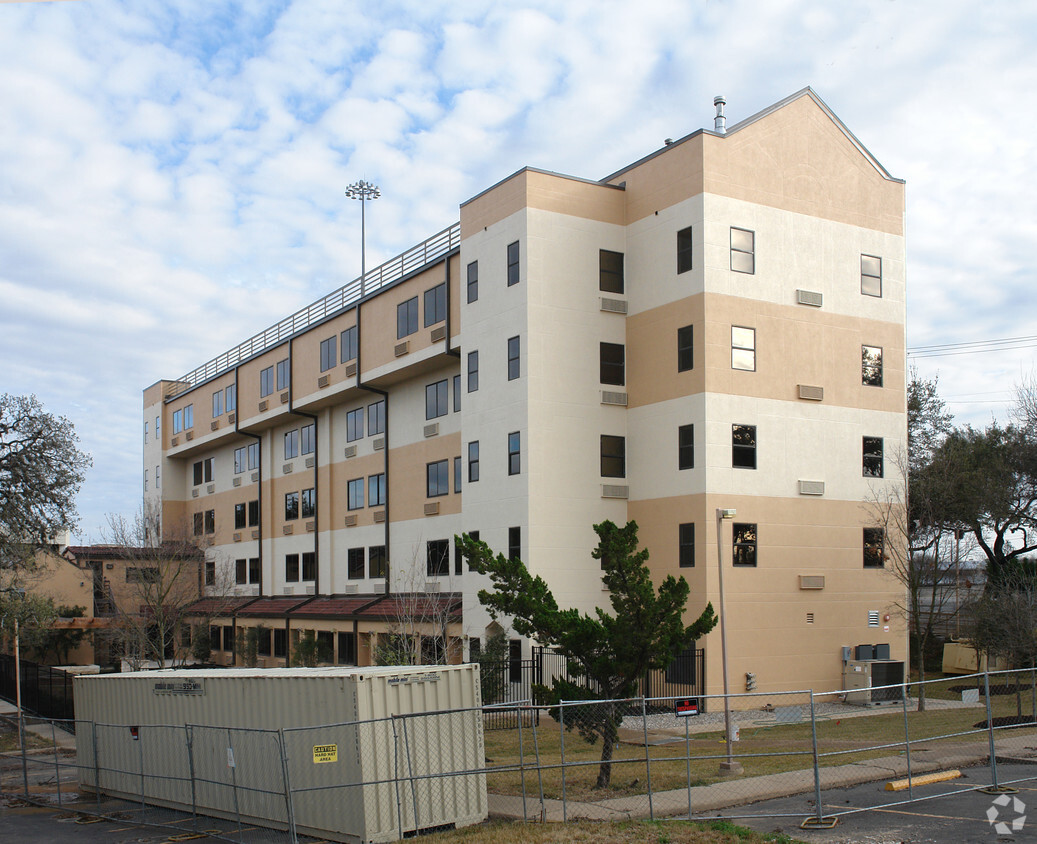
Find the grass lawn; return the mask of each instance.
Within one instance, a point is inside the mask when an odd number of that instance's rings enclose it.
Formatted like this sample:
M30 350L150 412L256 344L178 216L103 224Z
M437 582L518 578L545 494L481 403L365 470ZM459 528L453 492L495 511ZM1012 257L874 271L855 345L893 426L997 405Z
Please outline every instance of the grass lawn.
M573 842L583 844L801 844L798 840L778 833L759 833L721 821L699 823L682 821L632 821L612 823L574 822L567 824L528 824L495 822L427 836L422 839L432 844L500 844L520 841L524 844L566 844Z

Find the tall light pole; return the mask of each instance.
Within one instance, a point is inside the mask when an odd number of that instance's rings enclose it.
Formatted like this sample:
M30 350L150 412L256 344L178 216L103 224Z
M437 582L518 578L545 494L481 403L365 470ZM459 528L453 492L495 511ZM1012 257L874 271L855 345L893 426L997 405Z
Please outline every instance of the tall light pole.
M365 294L366 274L366 229L365 210L366 202L380 197L380 191L377 186L364 180L361 180L346 187L345 194L348 198L360 200L362 211L362 249L361 254L362 262L361 285L361 294Z
M723 571L722 538L722 525L725 520L732 520L736 515L736 509L718 509L716 510L717 532L717 546L719 585L720 621L722 656L726 758L720 765L720 775L740 775L744 773L743 767L733 759L730 713L726 624L726 612Z

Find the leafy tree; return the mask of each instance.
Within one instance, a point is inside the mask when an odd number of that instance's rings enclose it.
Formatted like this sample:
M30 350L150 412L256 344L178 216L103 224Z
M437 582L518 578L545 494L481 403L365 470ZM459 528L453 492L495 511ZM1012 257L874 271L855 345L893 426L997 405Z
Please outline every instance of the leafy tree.
M305 630L294 647L291 664L298 667L315 667L321 662L331 662L333 658L333 653L327 644L318 640L313 630Z
M197 662L204 663L208 662L211 657L212 651L212 643L210 638L208 625L202 625L195 628L191 644L191 655Z
M0 393L0 564L9 569L34 567L37 550L45 546L52 537L65 528L73 529L78 525L75 497L85 478L84 472L91 464L90 458L77 448L78 438L70 421L46 412L35 396L16 396Z
M28 652L35 652L57 615L53 600L33 592L9 587L0 591L0 635L13 639L16 626L18 631L20 646Z
M480 676L481 698L484 705L498 703L504 700L505 683L507 675L507 667L506 662L509 652L509 646L507 636L503 629L496 629L487 639L484 647L479 653L476 661L480 666Z
M69 654L79 647L88 634L83 629L58 628L49 625L41 629L31 649L32 658L41 663L62 664L67 663ZM51 624L57 619L71 619L86 617L86 607L60 605L54 608ZM47 597L45 600L53 601Z
M532 576L520 559L507 559L500 553L495 558L487 545L466 535L457 539L459 549L474 571L490 576L494 590L480 590L479 598L495 618L509 618L517 634L537 639L542 645L554 647L567 659L571 680L554 678L550 689L541 689L551 705L563 700L611 701L633 696L639 679L650 669L664 669L681 650L710 631L718 622L710 603L691 626L682 622L690 587L684 579L667 576L656 591L647 568L648 550L637 550L637 524L632 521L622 528L609 521L593 526L600 540L591 557L601 561L603 585L609 590L612 614L598 607L593 617L573 608L561 610L543 578ZM575 726L588 742L602 738L602 751L596 787L607 788L611 777L611 759L623 713L621 705L607 703L591 708Z

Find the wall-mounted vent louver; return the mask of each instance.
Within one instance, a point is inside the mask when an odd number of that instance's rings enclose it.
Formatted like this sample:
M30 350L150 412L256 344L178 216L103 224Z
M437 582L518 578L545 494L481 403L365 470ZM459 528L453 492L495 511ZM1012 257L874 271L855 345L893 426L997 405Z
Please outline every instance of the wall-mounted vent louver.
M347 363L345 369L345 373L347 377L351 377L356 375L357 371L357 365L356 361L352 361Z
M394 348L394 353L396 357L399 357L408 354L409 350L409 341L404 341L404 342L396 344Z
M601 497L606 498L623 499L627 499L629 495L629 487L625 485L602 484L601 489Z
M254 482L258 482L259 480L259 473L257 472L253 472L251 476L251 481Z
M186 441L190 441L194 439L194 433L193 431L189 431L185 433L185 439Z
M424 515L428 516L433 515L438 515L440 508L439 502L433 502L429 503L424 503Z
M175 436L171 438L171 445L176 447L179 443L179 437Z
M821 307L823 303L823 295L819 292L797 289L797 301L799 304L817 307Z
M316 523L312 519L311 521L307 521L305 526L307 532L314 532L316 528Z
M252 539L254 540L258 540L260 536L260 531L257 529L252 531Z
M600 310L613 313L626 314L628 311L628 301L609 298L601 297L600 302Z
M253 585L246 590L246 594L253 596L259 596L259 585Z
M386 589L384 581L373 584L370 588L370 592L374 593L379 594L385 593Z
M437 581L425 581L425 592L439 592L441 589L441 584Z
M356 445L352 445L344 447L344 458L351 458L355 457L357 453L357 449Z
M880 621L880 616L879 611L868 611L868 627L879 627Z
M233 534L233 541L236 542L240 542L242 539L241 533L237 532Z
M309 585L305 587L305 594L309 595L313 595L316 593L316 589L315 585Z
M308 457L305 461L306 468L313 468L315 464L315 459L312 457Z
M446 339L446 326L436 326L431 332L431 342L438 342Z
M282 595L295 595L295 586L284 586L282 590Z
M282 469L283 474L288 474L293 472L294 468L294 463L284 463Z
M821 575L799 575L799 588L802 590L820 590L825 588L825 576Z
M267 411L269 406L269 402L265 400L259 402L258 407L259 412L263 412Z
M228 424L234 424L236 421L236 414L232 412L227 414L227 418Z
M432 423L424 426L424 437L428 438L436 436L439 434L439 423Z
M373 440L372 446L374 450L380 450L384 449L385 445L385 441L384 437L378 437Z
M289 403L290 397L290 393L287 391L285 391L280 394L280 401L283 405Z
M808 612L806 615L806 624L814 624L815 620L814 612Z
M628 400L628 396L626 392L622 392L601 390L601 404L621 406L627 406Z
M359 590L359 586L356 584L346 584L343 588L343 594L357 594Z
M375 523L384 523L386 519L386 512L383 510L379 510L373 512L373 519Z
M823 387L819 386L799 384L798 387L798 395L800 399L816 401L822 401L824 394Z
M284 525L283 528L283 535L290 535L294 533L294 525Z
M350 514L345 516L344 521L344 525L347 527L351 527L356 526L357 522L357 518L356 514Z
M206 486L206 494L213 494L215 491L215 486L214 484L210 484Z
M824 495L825 489L825 482L812 480L799 480L798 484L799 488L799 494L804 495L812 495L819 496Z
M240 476L233 478L232 483L234 487L240 487L242 482L242 480Z
M219 420L213 420L210 424L210 430L215 431L219 429L220 425Z
M194 498L198 498L200 493L198 488L196 488L192 490L192 497Z
M330 379L328 375L320 375L317 381L318 388L325 388L330 384Z

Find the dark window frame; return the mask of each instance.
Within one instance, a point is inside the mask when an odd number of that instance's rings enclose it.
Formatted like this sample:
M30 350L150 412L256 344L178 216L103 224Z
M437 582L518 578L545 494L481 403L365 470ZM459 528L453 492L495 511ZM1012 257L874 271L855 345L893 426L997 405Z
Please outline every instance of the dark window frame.
M514 286L520 282L520 243L516 241L507 245L507 287Z
M427 498L432 498L444 496L450 494L450 461L446 459L426 463Z
M337 338L333 336L320 341L320 370L322 373L330 370L337 366Z
M521 374L520 360L521 352L521 341L519 336L514 336L507 339L507 380L510 381L519 379Z
M427 540L427 576L432 577L449 576L450 572L449 561L449 541L445 539Z
M748 274L755 274L755 231L734 226L730 227L730 271ZM736 232L745 235L749 235L749 242L747 249L744 244L736 245ZM744 266L735 266L740 263ZM741 257L748 256L748 258Z
M694 328L692 324L678 328L677 333L677 372L693 371L694 367Z
M442 379L426 385L426 421L449 415L449 379Z
M757 455L758 438L757 437L757 425L732 424L732 468L755 470L758 464Z
M508 433L508 476L521 474L521 432L516 431Z
M861 371L862 379L862 386L883 387L883 348L862 344L862 367Z
M414 296L403 302L397 304L397 339L402 339L416 333L418 329L418 297Z
M602 477L611 478L626 478L626 463L625 436L601 434L600 439L600 471Z
M625 274L624 267L625 257L624 253L599 248L599 291L621 295L625 295Z
M340 334L340 354L342 363L357 359L358 355L358 330L356 324L343 330Z
M599 342L599 378L601 384L616 386L625 386L625 345L617 343Z
M861 253L861 294L881 299L883 293L882 257ZM877 262L877 272L873 266L870 262Z
M423 325L427 328L446 320L446 304L447 294L446 283L443 282L427 290L423 293L424 315Z
M679 523L678 550L678 566L682 568L695 567L695 523Z
M733 523L732 530L732 565L736 567L757 567L758 559L758 523Z
M884 438L880 437L862 436L862 477L884 478Z
M467 296L467 303L470 304L478 300L478 261L471 261L467 266L466 286Z
M677 275L693 270L693 227L690 226L677 231Z
M679 425L678 432L678 470L695 469L694 454L694 424Z
M885 554L884 548L885 540L885 530L881 527L863 527L863 568L884 568Z

